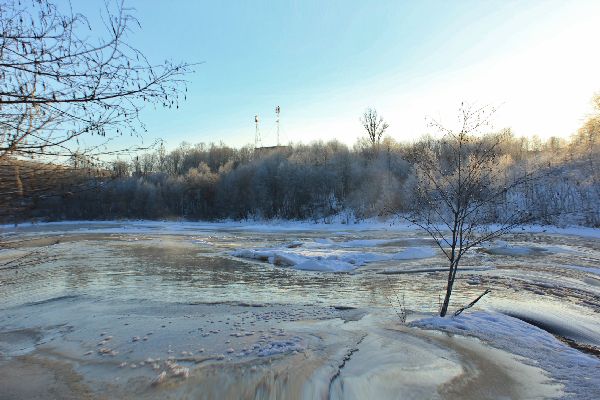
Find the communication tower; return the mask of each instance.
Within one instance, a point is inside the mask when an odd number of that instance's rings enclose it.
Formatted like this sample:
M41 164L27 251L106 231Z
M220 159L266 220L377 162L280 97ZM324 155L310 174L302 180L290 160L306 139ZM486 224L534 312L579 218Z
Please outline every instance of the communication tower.
M281 145L280 144L280 107L278 106L277 105L275 109L276 117L276 124L277 142L277 146Z
M260 131L259 126L259 119L258 115L255 115L255 149L259 148L262 144Z

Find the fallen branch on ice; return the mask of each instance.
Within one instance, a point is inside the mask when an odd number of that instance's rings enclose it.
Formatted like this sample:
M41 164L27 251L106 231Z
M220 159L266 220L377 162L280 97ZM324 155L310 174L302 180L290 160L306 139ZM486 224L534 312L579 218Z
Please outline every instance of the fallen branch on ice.
M470 303L467 305L457 310L454 314L454 316L458 316L459 315L464 311L472 307L484 296L491 292L491 289L486 289L483 293Z

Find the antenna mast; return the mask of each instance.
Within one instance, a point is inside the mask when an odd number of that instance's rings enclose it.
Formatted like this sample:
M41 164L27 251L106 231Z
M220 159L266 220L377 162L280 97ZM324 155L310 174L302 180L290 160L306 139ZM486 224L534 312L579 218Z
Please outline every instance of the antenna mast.
M255 149L259 148L261 144L261 137L259 127L259 119L258 115L255 115Z
M276 120L277 138L277 146L281 145L280 144L280 107L278 106L276 106L275 110L276 116Z

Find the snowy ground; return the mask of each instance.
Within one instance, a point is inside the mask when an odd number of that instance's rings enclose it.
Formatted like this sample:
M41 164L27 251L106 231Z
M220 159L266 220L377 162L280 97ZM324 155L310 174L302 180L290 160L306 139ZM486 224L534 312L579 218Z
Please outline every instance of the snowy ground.
M199 398L600 398L600 300L600 250L598 229L530 227L472 252L464 261L451 307L464 305L487 288L493 289L475 308L456 318L434 318L445 281L443 258L433 242L411 226L374 221L357 224L264 223L110 222L43 223L1 227L0 264L34 252L38 261L22 268L0 268L0 388L0 398L81 398L86 397ZM397 318L406 308L409 322L404 326Z
M600 375L600 359L583 353L567 346L550 333L518 319L499 313L478 311L453 318L430 317L413 321L410 326L433 330L439 330L453 334L475 337L496 348L504 350L523 358L526 364L541 367L549 377L564 385L565 398L598 398L600 394L600 388L598 382Z

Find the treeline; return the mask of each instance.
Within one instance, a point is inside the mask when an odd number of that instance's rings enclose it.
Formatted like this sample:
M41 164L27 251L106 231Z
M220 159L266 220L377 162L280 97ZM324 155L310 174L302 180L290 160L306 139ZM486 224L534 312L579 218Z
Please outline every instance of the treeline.
M93 190L98 188L98 183L112 176L107 171L89 166L80 166L76 167L54 163L44 163L7 157L0 160L0 222L15 222L31 218L32 214L50 215L57 198L66 198L71 195L72 191Z
M349 223L372 216L404 212L412 206L414 197L414 168L410 160L418 157L419 143L404 144L387 137L379 141L359 141L351 148L337 141L254 149L250 147L234 148L221 144L184 144L168 153L162 147L155 151L139 155L128 161L116 160L99 175L91 175L82 190L71 190L65 196L50 196L35 202L36 207L27 213L27 218L60 219L152 219L177 218L209 220L224 219L309 219L326 222L333 216L342 213ZM498 166L508 175L543 167L547 173L523 188L524 206L536 211L536 223L600 225L600 171L599 130L594 125L593 129L582 129L569 140L552 138L546 141L509 136L502 144L502 163ZM424 137L421 141L435 139Z

